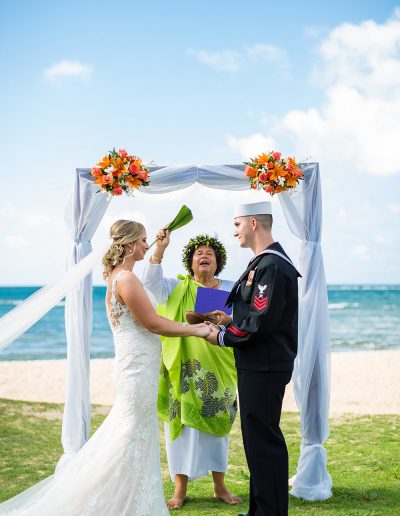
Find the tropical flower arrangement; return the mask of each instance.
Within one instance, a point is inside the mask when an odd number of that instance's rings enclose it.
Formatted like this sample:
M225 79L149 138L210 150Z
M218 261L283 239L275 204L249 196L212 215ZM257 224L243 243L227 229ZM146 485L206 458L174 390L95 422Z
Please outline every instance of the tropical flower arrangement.
M142 160L136 156L131 155L124 149L119 149L118 152L114 149L108 152L91 170L91 175L96 178L95 183L99 185L101 189L105 191L111 196L119 196L124 192L129 195L133 195L133 190L148 185L149 169L142 164Z
M245 175L249 178L250 184L252 189L262 189L273 195L280 192L294 189L303 177L303 173L296 162L294 157L282 158L281 152L271 151L266 154L263 153L253 158L248 162L245 162Z

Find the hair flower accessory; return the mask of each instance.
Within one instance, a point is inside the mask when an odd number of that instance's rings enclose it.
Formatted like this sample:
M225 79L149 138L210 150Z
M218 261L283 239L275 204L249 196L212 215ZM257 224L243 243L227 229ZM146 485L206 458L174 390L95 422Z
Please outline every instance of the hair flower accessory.
M192 267L192 263L193 255L197 248L204 245L213 249L217 259L217 269L214 275L218 276L225 266L227 259L227 253L224 244L216 238L208 234L198 234L196 237L190 239L183 249L182 259L185 269L191 274L193 274Z
M249 178L250 184L252 189L262 189L272 195L284 191L294 189L303 178L303 174L299 166L294 157L282 158L281 152L271 151L266 154L263 153L253 158L248 162L244 162L246 166L245 171L245 175Z
M140 187L149 185L149 169L142 164L142 160L136 156L131 155L124 149L119 149L118 152L114 149L108 152L91 170L91 175L96 178L95 183L99 185L101 189L107 192L111 196L119 196L124 192L128 195L132 195L134 190Z

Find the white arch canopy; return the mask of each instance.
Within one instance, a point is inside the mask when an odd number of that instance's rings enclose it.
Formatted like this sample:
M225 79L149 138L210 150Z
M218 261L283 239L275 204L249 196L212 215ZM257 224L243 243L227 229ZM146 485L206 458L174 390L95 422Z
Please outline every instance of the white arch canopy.
M291 194L284 192L278 194L289 229L302 241L298 267L302 276L299 285L299 348L293 375L295 398L300 411L302 440L297 472L291 491L292 495L310 500L321 500L331 496L331 479L327 470L327 458L323 443L329 435L328 417L330 390L330 350L327 291L321 247L322 208L319 167L316 163L302 165L304 180ZM65 454L74 453L84 444L88 437L90 421L89 370L89 348L91 328L92 301L91 292L91 274L68 295L66 301L66 324L68 375L62 438ZM245 190L250 187L242 165L183 165L179 166L150 167L150 185L140 191L149 194L159 194L185 188L196 182L211 188L230 190ZM91 251L90 241L107 208L107 196L98 194L89 169L77 169L76 178L67 221L74 242L69 265L74 266Z
M330 349L327 289L321 247L322 206L319 169L318 162L301 165L304 179L295 190L289 193L281 191L278 195L289 229L301 240L299 268L302 277L299 281L299 346L293 374L294 394L300 411L302 440L297 470L290 493L295 496L309 500L322 500L331 497L332 482L327 469L327 456L323 444L329 435L328 423L330 388ZM91 240L107 209L109 200L106 194L100 194L89 169L76 169L74 187L66 209L66 220L73 242L68 261L68 271L55 285L47 286L0 319L0 350L11 343L38 320L66 294L65 319L67 346L67 384L62 431L62 442L64 449L62 461L78 451L88 439L90 424L90 400L89 385L90 363L90 339L92 328L92 281L91 270L102 254L103 248L92 252ZM247 190L250 186L244 174L244 165L183 165L179 166L150 167L150 185L140 190L149 194L160 194L185 188L196 182L211 188L230 190Z

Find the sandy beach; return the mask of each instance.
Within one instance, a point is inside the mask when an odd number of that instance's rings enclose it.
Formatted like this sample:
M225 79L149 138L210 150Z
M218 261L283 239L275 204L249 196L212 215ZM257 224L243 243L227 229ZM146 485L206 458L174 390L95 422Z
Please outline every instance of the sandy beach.
M336 352L331 354L331 395L330 412L332 416L346 413L369 414L400 414L400 350L394 351L346 352ZM66 364L66 360L55 360L53 361L0 361L0 398L44 402L64 403ZM112 370L112 359L97 359L91 361L91 394L92 404L112 405L115 394L111 378ZM292 384L287 387L284 403L284 411L298 411L294 398Z

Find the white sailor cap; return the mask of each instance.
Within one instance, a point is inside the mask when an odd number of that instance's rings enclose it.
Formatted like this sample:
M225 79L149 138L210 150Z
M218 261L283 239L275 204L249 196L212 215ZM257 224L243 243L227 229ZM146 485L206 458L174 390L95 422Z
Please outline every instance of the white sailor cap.
M260 215L272 215L272 208L270 202L265 201L261 202L237 205L234 210L234 218L238 217Z

